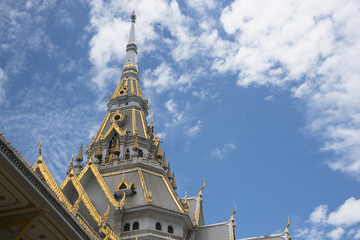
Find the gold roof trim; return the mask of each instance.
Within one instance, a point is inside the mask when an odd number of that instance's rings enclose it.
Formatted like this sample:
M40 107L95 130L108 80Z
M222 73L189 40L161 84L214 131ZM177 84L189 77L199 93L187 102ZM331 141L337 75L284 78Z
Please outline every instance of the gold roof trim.
M100 220L99 226L103 226L106 221L107 223L109 214L110 207L111 206L107 205L107 209L103 216L102 218L101 216L101 222Z
M85 229L92 238L94 238L94 240L101 240L98 236L94 234L94 233L88 226L80 217L81 216L76 216L77 221L79 222L81 226Z
M68 176L70 173L73 169L73 156L72 154L69 166L67 171L66 172Z
M74 186L78 193L82 192L82 200L85 206L88 210L91 216L95 222L99 224L101 220L101 216L100 215L94 206L92 202L86 193L84 189L80 183L79 179L78 179L75 174L71 179L72 182Z
M117 202L117 201L111 193L103 178L99 172L97 168L97 167L92 164L87 164L80 173L78 177L79 181L83 178L86 172L90 169L95 177L95 178L109 201L115 208L117 210L125 205L123 204L125 203Z
M142 188L144 192L144 193L145 202L148 204L152 203L152 196L151 192L148 191L146 187L142 172L142 170L138 169L138 172Z
M108 136L112 131L112 130L116 129L114 130L121 136L126 134L127 128L123 131L121 129L117 124L116 122L112 122L112 124L107 132L104 136L101 137L103 138L107 138Z
M171 184L168 179L161 175L158 175L161 177L165 184L173 199L175 203L179 209L180 211L184 213L185 211L183 207L180 202L180 201L177 197L175 192L171 185Z
M100 140L99 139L101 135L101 133L102 133L107 122L110 116L110 112L109 111L101 124L99 129L93 140L94 141L96 142Z
M63 190L64 188L71 179L69 175L68 174L60 186L60 189Z
M106 237L102 240L120 240L122 239L118 237L109 226L105 226L107 227L102 227L101 230L105 235Z

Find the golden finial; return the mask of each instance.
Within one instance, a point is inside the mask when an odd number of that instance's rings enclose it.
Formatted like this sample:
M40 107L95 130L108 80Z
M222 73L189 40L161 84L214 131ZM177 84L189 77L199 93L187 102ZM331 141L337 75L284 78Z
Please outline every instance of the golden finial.
M97 149L95 155L96 158L100 160L102 159L101 146L100 140L98 143Z
M139 149L138 138L137 132L135 132L135 141L133 145L133 150L135 150L135 151Z
M235 214L237 210L235 202L234 203L235 208L231 216L231 221L234 222L234 214Z
M120 145L119 141L120 143L119 138L116 142L115 148L114 151L115 154L118 155L120 154Z
M66 172L67 175L71 174L70 173L73 169L73 154L71 157L71 160L67 171Z
M151 125L152 127L154 125L153 121L153 117L152 116Z
M73 208L71 212L74 213L78 211L80 202L82 198L83 192L80 192L78 199L76 200L73 206Z
M289 233L288 228L290 225L289 219L287 215L287 224L285 229L285 233L289 236Z
M160 140L159 139L157 146L157 150L156 157L157 159L161 159L163 157L161 148L160 144Z
M177 188L177 184L176 184L174 172L173 171L173 175L172 178L173 176L172 182L172 186L175 191Z
M203 182L204 182L202 187L201 188L199 192L199 196L202 197L202 191L205 187L205 181L202 177Z
M172 179L172 175L170 165L170 161L168 164L168 169L167 176L170 181Z
M42 162L42 152L41 151L43 140L42 140L39 145L39 149L38 147L39 152L39 156L37 162L40 163Z
M91 154L88 161L88 165L91 165L93 162L91 156Z
M184 203L185 205L185 212L188 213L189 211L189 204L187 198L187 191L185 191Z
M167 168L168 168L166 158L165 153L164 151L163 158L163 167L165 171Z
M83 160L82 145L82 143L78 154L76 158L76 161L80 163L80 162L84 161Z

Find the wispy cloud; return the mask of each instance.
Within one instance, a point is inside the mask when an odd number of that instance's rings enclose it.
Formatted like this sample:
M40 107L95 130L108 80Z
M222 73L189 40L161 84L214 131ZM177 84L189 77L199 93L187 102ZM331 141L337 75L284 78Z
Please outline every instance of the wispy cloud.
M224 159L229 152L235 149L236 149L236 145L230 142L228 143L227 143L221 148L214 148L211 152L211 157L216 159L220 160Z

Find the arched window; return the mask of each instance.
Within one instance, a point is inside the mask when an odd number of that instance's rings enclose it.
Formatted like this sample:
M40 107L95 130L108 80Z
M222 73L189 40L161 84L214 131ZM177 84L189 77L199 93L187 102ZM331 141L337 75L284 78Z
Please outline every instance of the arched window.
M168 227L168 233L173 233L173 228L170 224Z
M140 149L138 149L138 155L139 157L143 157L143 151Z
M158 221L155 226L156 230L157 230L161 231L161 225Z
M133 230L138 230L139 228L139 223L137 221L133 223Z
M130 224L128 223L127 222L124 226L124 232L129 231L130 231Z

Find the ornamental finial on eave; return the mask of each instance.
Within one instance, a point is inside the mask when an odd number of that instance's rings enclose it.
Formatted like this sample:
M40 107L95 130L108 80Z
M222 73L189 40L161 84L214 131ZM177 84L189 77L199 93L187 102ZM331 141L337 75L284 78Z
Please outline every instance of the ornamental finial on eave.
M134 22L135 24L136 19L136 15L134 10L133 9L131 16L130 15L131 22Z
M38 147L39 152L39 156L37 160L37 162L42 162L42 152L41 151L43 140L42 140L39 145L39 149Z
M287 215L287 226L286 224L285 232L287 236L288 240L291 240L291 238L288 228L290 225L289 218Z
M175 191L177 189L177 185L175 180L175 176L174 171L172 177L173 177L172 182L172 186Z
M77 154L76 161L80 163L80 162L84 161L83 160L82 145L83 144L81 144L78 155Z
M68 169L66 173L68 174L66 175L69 175L73 169L73 156L72 154L71 159Z

